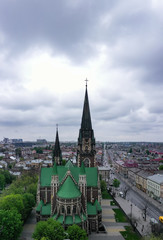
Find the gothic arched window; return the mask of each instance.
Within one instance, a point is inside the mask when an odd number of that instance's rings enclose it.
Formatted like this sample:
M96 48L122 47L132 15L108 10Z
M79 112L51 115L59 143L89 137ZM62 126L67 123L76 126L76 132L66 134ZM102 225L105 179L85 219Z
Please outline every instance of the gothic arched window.
M70 206L68 206L67 209L67 214L70 214Z
M84 163L85 167L89 167L90 165L90 161L87 157L85 160L84 158Z
M62 206L62 213L64 213L64 206Z
M76 206L73 206L73 213L77 214L76 213Z

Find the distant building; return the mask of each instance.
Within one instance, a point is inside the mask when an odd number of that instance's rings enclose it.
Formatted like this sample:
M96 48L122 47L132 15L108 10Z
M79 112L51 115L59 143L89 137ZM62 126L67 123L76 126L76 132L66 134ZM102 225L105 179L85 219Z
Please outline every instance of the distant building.
M150 176L147 178L147 191L149 196L157 200L158 200L163 203L163 175L159 174L154 174L156 175Z
M47 142L47 140L45 139L37 139L36 141L39 145L39 143L42 144L46 144Z

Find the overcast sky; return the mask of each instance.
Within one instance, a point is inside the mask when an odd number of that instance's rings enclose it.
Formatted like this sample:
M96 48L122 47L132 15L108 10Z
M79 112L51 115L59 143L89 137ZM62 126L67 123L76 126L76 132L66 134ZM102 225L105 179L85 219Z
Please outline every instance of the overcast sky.
M0 141L3 137L14 138L22 138L26 140L35 140L41 138L55 140L56 124L59 124L59 131L60 141L77 140L80 126L85 90L85 78L89 80L88 87L89 100L93 127L97 141L163 141L163 1L159 0L71 0L0 0Z

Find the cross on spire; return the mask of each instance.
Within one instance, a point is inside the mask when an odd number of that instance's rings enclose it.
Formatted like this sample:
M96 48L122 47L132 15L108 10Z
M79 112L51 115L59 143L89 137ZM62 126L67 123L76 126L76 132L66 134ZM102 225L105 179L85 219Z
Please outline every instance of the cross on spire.
M87 77L85 81L86 81L86 88L87 86L87 81L88 83Z

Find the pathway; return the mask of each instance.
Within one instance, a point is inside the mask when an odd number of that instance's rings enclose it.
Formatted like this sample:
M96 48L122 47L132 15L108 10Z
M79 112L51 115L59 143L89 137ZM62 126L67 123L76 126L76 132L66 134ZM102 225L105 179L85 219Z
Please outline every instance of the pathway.
M110 203L113 200L102 200L102 212L103 224L105 225L107 232L108 233L102 233L96 234L98 233L93 233L89 236L89 240L97 240L95 239L102 240L106 240L104 239L113 240L124 240L124 239L121 234L120 231L125 231L124 225L125 226L129 225L129 223L119 223L115 221L115 215L113 209L118 208L117 206L111 206Z
M35 209L33 210L32 211L30 215L25 223L23 227L23 230L20 237L20 240L31 240L32 238L32 234L33 234L36 223L36 220Z

